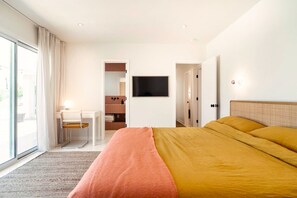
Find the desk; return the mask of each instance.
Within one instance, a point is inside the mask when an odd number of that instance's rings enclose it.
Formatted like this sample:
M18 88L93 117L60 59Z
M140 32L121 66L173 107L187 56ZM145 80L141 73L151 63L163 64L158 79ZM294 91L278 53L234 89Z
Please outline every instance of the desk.
M101 136L103 135L100 132L100 127L99 128L99 130L98 130L97 123L98 120L98 127L99 125L100 126L100 116L100 111L86 111L82 110L82 118L91 118L92 120L92 143L94 147L96 144L96 136L98 133L98 131L99 131L100 137ZM60 119L60 112L56 112L56 118L59 119Z

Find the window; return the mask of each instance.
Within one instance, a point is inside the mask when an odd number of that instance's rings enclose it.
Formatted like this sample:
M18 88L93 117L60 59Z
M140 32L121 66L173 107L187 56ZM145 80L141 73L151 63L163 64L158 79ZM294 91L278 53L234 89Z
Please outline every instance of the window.
M37 147L37 134L36 111L36 80L37 58L37 51L34 49L20 42L0 36L0 113L0 166L16 159L36 149Z

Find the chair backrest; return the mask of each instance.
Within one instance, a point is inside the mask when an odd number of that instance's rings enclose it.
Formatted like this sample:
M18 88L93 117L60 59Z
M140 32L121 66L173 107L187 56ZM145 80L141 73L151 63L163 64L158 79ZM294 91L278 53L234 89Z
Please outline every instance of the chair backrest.
M60 112L61 114L61 128L63 125L63 123L78 123L82 124L82 111L80 110L64 110Z

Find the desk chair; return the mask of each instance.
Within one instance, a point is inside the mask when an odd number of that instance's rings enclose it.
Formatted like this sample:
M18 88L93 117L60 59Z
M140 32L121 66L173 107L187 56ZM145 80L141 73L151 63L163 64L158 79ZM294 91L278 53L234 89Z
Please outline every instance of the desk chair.
M61 112L61 127L63 130L64 133L66 129L67 140L68 139L66 143L61 147L66 147L64 146L70 147L74 147L81 148L87 144L88 143L89 135L89 127L88 129L89 123L83 123L82 120L82 114L81 110L64 110L62 111ZM71 143L71 135L68 130L69 129L85 129L86 127L87 131L86 133L87 135L87 140L85 141L79 141L75 144L73 145L69 144Z

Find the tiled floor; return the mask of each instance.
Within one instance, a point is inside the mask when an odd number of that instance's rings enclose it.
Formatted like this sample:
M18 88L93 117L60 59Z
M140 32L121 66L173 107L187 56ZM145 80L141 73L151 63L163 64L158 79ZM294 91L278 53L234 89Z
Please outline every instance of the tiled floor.
M106 131L104 140L100 140L96 142L96 146L93 146L91 141L86 145L82 148L62 148L58 147L54 149L49 151L50 152L62 152L79 151L83 151L81 152L88 151L102 151L106 146L115 132L114 130L108 130L110 131ZM21 166L35 158L42 154L44 152L41 152L37 151L21 159L16 163L9 167L1 171L0 172L0 177L1 177L16 169Z
M50 151L51 152L61 152L78 151L102 151L105 147L111 138L112 136L115 132L115 130L107 130L105 133L105 138L106 139L97 141L95 146L92 145L92 141L89 141L89 143L83 147L81 148L70 148L64 147L62 148L58 147Z

